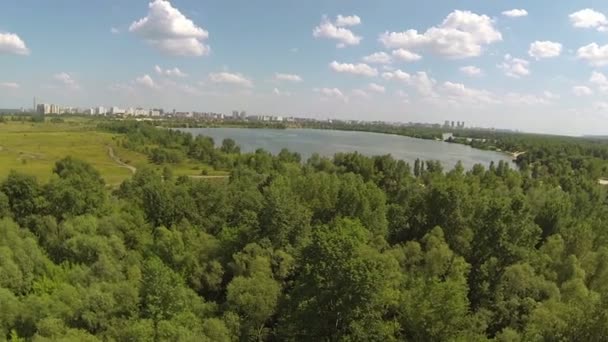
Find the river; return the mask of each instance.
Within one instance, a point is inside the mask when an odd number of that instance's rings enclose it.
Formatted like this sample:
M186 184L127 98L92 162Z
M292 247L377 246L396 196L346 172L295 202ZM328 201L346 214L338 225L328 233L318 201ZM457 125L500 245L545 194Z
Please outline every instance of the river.
M458 161L462 162L465 168L469 169L476 164L489 165L491 161L497 163L501 160L509 162L515 168L509 155L497 152L475 149L468 146L437 141L419 139L395 135L363 132L307 129L258 129L236 128L182 128L178 130L198 135L212 136L217 146L221 145L223 139L232 138L241 148L242 152L253 152L260 147L274 154L278 153L283 148L300 153L304 161L314 153L330 157L339 152L358 152L369 156L391 154L394 158L403 160L412 164L416 159L427 160L440 160L446 169L451 169Z

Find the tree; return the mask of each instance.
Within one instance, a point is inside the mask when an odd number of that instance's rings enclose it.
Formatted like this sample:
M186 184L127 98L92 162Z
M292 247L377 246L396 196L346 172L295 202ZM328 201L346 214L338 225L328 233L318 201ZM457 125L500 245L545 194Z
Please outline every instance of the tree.
M102 208L106 200L105 183L101 177L100 173L89 164L83 161L68 157L57 162L53 171L59 178L53 179L45 188L45 196L48 200L50 213L58 218L64 218L87 214L91 214Z
M240 152L240 148L233 139L227 138L222 141L222 145L220 149L223 152L229 154L239 154Z
M42 194L42 189L34 177L11 171L6 179L2 184L1 188L3 193L8 197L10 210L15 218L20 222L30 215L37 214L44 210L46 202Z
M280 339L291 340L395 340L398 328L392 320L385 321L383 317L390 317L397 304L397 294L396 290L398 274L396 261L367 246L371 235L357 220L342 219L329 226L320 226L314 231L311 244L303 251L302 260L293 290L290 294L284 315L279 327Z

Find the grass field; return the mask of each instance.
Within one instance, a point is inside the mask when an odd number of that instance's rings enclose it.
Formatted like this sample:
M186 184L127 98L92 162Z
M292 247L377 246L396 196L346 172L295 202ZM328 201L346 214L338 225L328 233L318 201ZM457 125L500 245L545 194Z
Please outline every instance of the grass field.
M91 164L100 171L106 183L112 186L116 186L132 175L132 171L120 165L109 156L108 149L109 145L113 148L115 156L125 163L138 168L150 165L146 155L117 146L117 135L95 130L95 122L88 120L81 119L59 123L50 123L12 122L0 123L0 180L5 178L12 169L17 171L35 176L42 182L47 182L52 175L52 170L56 161L67 156L81 159ZM171 165L175 175L200 175L201 171L205 166L194 161L188 161L177 165ZM209 175L221 175L226 173L210 171Z

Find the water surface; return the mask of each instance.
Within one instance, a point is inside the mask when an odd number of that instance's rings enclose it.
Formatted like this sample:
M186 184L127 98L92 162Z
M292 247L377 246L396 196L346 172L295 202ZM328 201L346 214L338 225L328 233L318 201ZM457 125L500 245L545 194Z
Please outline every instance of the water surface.
M394 158L403 160L412 164L416 159L441 161L445 168L451 169L458 161L462 161L465 168L470 168L476 164L489 165L491 161L498 163L501 159L513 164L510 157L506 154L490 151L479 150L460 144L452 144L438 141L418 139L395 135L363 132L305 129L258 129L236 128L182 128L178 130L198 135L203 135L212 137L217 145L221 145L222 139L231 138L241 147L242 152L252 152L259 148L263 149L275 154L284 148L300 153L305 161L314 153L329 157L339 152L358 152L369 156L391 154Z

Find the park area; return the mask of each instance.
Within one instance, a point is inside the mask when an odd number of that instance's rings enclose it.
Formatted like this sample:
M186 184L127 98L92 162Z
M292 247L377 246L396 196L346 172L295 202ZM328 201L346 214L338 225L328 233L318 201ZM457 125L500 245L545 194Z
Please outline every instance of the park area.
M52 176L52 171L56 161L68 156L83 160L95 167L109 186L116 186L129 177L139 168L148 166L161 167L150 162L146 155L121 147L119 143L121 135L96 130L96 121L91 119L73 118L59 122L52 122L48 120L44 122L16 121L6 120L0 124L0 179L4 179L11 170L35 176L40 182L47 182ZM182 176L201 177L201 171L205 166L195 161L187 160L181 163L169 165L175 176ZM212 177L225 176L220 173L212 172Z

